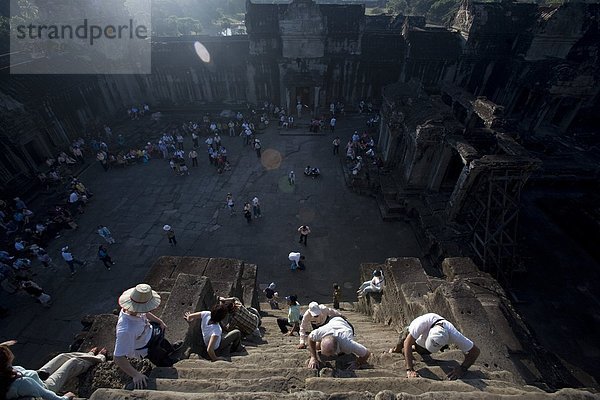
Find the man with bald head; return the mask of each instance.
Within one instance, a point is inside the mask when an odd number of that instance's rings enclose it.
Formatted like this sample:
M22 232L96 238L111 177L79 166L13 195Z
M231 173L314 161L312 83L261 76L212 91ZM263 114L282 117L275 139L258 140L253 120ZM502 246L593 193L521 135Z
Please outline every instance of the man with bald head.
M366 363L370 355L369 349L354 340L354 333L353 328L350 323L341 317L334 317L326 324L319 328L312 331L308 336L308 346L311 357L307 367L310 369L318 369L321 362L320 356L318 351L320 348L320 354L329 357L334 357L343 354L353 354L357 356L357 360L350 365L349 369L354 369L359 368Z

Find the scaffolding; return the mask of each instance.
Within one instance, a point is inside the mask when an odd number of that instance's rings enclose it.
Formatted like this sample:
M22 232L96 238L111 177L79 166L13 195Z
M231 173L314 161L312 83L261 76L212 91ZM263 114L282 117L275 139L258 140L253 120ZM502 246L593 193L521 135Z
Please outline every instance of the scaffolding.
M478 176L478 181L470 194L471 199L466 209L465 222L471 231L471 240L470 245L476 255L483 270L495 276L497 280L509 285L519 266L518 253L518 231L521 191L532 172L531 168L491 169Z

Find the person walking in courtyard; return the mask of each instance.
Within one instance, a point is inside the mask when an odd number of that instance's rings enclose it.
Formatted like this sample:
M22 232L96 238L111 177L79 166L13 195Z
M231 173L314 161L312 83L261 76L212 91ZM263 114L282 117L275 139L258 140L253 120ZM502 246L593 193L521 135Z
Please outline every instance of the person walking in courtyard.
M230 211L230 215L232 215L235 213L234 208L234 202L233 197L231 193L228 193L226 197L226 207L228 207Z
M250 203L246 202L244 205L243 212L244 212L244 216L246 219L248 224L250 224L252 220L252 215Z
M293 170L288 173L288 181L290 186L296 185L295 184L295 174Z
M259 139L257 137L254 141L254 148L256 151L257 157L260 158L261 158L261 143Z
M193 149L189 152L188 157L192 162L192 167L197 167L198 165L198 155L196 150L194 149Z
M261 210L260 203L258 197L255 196L252 200L252 206L253 214L255 219L261 217Z
M330 123L330 129L332 133L333 133L335 129L336 123L337 120L336 120L335 116L331 118Z
M169 224L163 226L163 230L165 231L169 242L172 246L176 246L177 244L177 242L174 230L173 229Z
M77 264L81 266L84 266L88 263L75 258L67 245L61 249L61 254L63 258L69 267L72 276L76 273L75 266L73 265Z
M98 255L99 259L103 262L104 266L110 271L111 270L111 266L115 264L109 255L107 249L103 246L105 245L100 245L98 249Z
M233 121L229 121L228 126L229 132L229 136L231 137L235 136L235 123Z
M108 244L113 244L116 242L112 235L110 231L106 226L102 225L98 225L97 231L100 236L105 239Z
M332 145L333 143L333 155L338 155L339 153L339 148L341 141L339 137L337 137L333 140Z
M308 236L311 232L310 228L306 225L303 225L299 227L297 231L299 232L300 236L299 243L304 243L306 247L307 245L307 238Z

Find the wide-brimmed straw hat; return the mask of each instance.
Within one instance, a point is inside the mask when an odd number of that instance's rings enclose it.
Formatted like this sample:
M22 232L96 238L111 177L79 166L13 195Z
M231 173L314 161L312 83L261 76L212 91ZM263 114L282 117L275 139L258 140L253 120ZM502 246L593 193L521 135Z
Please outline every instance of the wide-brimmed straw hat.
M127 290L119 297L118 303L124 310L133 312L142 313L149 312L156 309L161 304L161 297L157 292L151 289L150 285L146 284L139 284L135 287Z
M164 231L168 231L171 230L171 226L169 225L164 225L163 228Z

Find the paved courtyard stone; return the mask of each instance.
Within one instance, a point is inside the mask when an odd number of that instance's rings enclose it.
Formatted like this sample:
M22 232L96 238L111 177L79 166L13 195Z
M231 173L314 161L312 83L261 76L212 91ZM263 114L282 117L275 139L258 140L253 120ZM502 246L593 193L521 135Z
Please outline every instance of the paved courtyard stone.
M85 213L78 218L79 228L51 242L48 249L58 267L56 274L39 270L38 281L54 299L53 307L46 310L25 296L10 296L16 310L0 326L0 338L15 338L22 343L15 348L19 364L40 367L43 356L54 351L65 351L81 328L80 319L87 314L110 312L117 307L117 298L125 290L141 281L155 259L161 255L237 258L258 266L258 280L261 286L275 281L280 295L296 294L303 305L311 301L330 302L333 282L344 287L343 300L353 301L359 281L360 262L382 262L388 257L420 257L421 252L411 226L402 222L384 222L381 218L375 200L351 192L345 185L340 159L331 154L332 135L312 136L280 135L275 126L260 134L264 151L261 159L238 137L223 136L223 144L227 147L233 170L218 174L203 156L199 158L200 167L190 169L190 176L175 176L165 160L154 159L147 163L104 172L98 163L92 163L79 177L95 194ZM95 231L98 223L110 227L117 243L107 247L116 264L109 272L96 257L97 247L104 242ZM60 254L60 247L69 244L76 256L89 262L71 279ZM345 141L353 131L365 127L362 117L340 119L336 133ZM243 203L258 195L261 203L262 217L247 223L242 214ZM287 255L290 251L299 251L306 255L306 271L290 271ZM297 227L303 224L309 225L312 231L306 247L298 243ZM170 246L162 229L166 223L174 227L178 243L176 247ZM302 175L305 165L319 166L323 176L313 180ZM230 192L234 195L236 213L231 216L225 206L225 195ZM290 170L296 171L296 186L290 186L286 177ZM186 150L191 149L191 139L186 137Z

